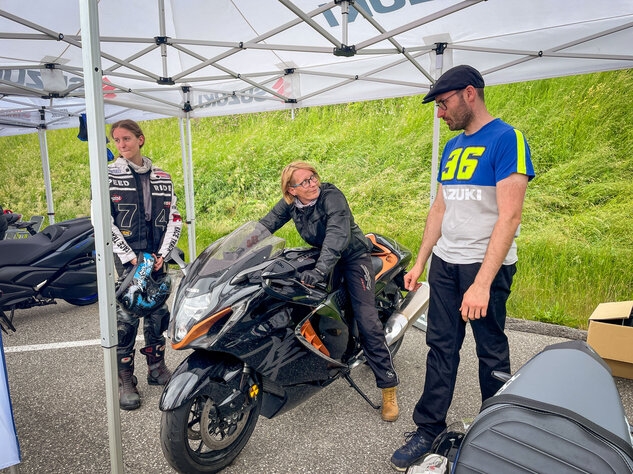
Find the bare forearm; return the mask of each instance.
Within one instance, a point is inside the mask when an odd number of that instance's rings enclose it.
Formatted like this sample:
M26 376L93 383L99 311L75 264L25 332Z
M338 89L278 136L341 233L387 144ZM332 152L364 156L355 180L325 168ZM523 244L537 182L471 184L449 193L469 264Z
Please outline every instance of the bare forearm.
M414 265L404 278L405 288L410 291L415 289L417 284L418 279L423 272L425 265L431 254L433 248L441 236L441 229L442 221L445 210L445 206L441 192L442 190L440 185L438 196L432 206L427 217L421 245Z
M513 242L515 234L521 219L520 213L519 216L513 216L509 218L499 219L495 225L490 240L485 256L479 271L475 279L475 283L490 287L496 275L504 261Z
M433 248L441 236L441 227L443 216L443 210L432 207L429 213L426 222L421 245L417 256L415 266L421 269L423 269L431 254Z

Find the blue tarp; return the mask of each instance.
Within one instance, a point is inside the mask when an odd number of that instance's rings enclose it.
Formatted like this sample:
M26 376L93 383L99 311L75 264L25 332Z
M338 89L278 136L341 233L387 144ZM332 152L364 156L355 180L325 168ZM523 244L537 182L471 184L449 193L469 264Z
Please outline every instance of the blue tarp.
M21 459L19 445L16 432L9 390L8 380L4 355L4 350L2 342L2 333L0 330L0 445L3 449L0 449L0 469L2 469L19 463Z

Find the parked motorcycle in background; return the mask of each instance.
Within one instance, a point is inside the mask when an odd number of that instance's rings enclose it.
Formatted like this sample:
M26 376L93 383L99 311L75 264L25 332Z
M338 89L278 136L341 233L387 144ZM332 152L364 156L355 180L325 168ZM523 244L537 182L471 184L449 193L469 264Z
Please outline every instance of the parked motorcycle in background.
M89 217L84 217L65 221L48 226L44 230L24 239L0 240L0 319L3 329L10 329L14 331L13 318L15 310L50 304L54 304L56 299L62 299L74 305L87 305L97 302L97 280L94 256L94 232Z
M188 268L175 296L168 333L174 350L195 349L175 370L161 397L161 446L170 465L179 472L196 473L217 472L231 463L247 442L260 415L271 418L292 409L337 379L343 377L369 404L378 409L350 377L351 370L365 361L346 291L335 273L327 284L312 289L304 285L297 279L301 272L315 266L320 250L313 248L284 248L285 242L257 222L248 222L227 236L210 245ZM403 297L403 278L412 253L391 239L375 234L367 234L374 245L372 256L376 277L375 288L377 309L393 356L397 353L407 329L428 307L429 288L425 285Z
M498 392L484 403L478 416L469 424L453 423L435 439L430 454L409 468L407 474L436 473L608 473L620 474L633 472L633 439L620 397L607 364L584 341L571 341L548 346L519 369L514 375L495 374L507 382Z
M45 217L41 215L34 215L28 220L23 220L23 215L16 213L14 213L10 210L6 209L2 211L7 222L7 227L3 239L10 239L30 237L40 231Z

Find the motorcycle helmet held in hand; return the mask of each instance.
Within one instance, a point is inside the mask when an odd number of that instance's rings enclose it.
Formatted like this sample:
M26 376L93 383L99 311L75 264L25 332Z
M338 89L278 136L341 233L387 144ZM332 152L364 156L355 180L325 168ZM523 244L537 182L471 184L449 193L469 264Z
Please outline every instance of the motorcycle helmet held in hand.
M124 277L120 285L116 291L116 299L123 309L140 317L150 314L162 305L163 305L169 296L171 288L171 278L166 273L155 277L152 276L152 271L155 259L150 253L142 252L139 256L136 264Z

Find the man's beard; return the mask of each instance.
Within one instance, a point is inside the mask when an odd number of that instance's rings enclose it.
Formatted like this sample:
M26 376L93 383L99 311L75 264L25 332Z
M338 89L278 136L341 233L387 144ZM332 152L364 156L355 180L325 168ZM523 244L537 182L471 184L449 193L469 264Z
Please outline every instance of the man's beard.
M446 123L451 131L463 130L473 121L474 115L472 111L466 104L463 98L460 95L460 103L458 108L456 109L451 118L451 123Z

